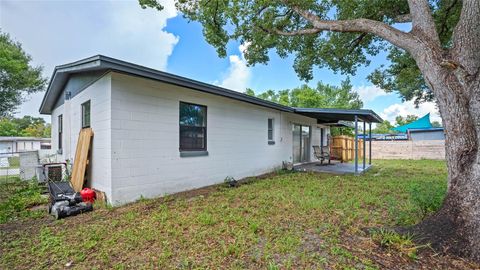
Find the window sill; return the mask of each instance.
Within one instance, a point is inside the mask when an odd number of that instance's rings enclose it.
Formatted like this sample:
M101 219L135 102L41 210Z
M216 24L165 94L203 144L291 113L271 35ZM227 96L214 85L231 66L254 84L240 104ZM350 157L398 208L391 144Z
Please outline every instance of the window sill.
M275 141L268 141L268 145L275 145Z
M180 151L180 157L191 157L204 156L208 156L208 151Z

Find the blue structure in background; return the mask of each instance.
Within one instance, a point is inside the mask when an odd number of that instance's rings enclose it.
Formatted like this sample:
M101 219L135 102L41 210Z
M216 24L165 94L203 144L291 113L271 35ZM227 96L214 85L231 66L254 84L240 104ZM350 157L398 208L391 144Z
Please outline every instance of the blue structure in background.
M413 122L409 123L408 124L393 128L393 130L403 133L408 133L406 132L410 129L431 129L432 127L432 125L430 121L430 113L429 113L424 116L420 118Z
M370 140L411 140L415 141L428 140L444 140L445 138L444 127L433 127L430 121L430 112L422 117L415 121L408 124L393 128L391 130L399 133L387 134L358 134L358 139Z

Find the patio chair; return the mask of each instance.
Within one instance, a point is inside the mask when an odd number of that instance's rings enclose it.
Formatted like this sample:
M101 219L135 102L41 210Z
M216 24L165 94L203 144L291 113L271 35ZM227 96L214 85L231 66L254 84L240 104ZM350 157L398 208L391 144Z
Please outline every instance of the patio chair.
M321 166L325 160L328 160L328 164L331 164L331 161L330 148L329 146L325 146L321 147L317 145L313 145L314 155L320 162Z

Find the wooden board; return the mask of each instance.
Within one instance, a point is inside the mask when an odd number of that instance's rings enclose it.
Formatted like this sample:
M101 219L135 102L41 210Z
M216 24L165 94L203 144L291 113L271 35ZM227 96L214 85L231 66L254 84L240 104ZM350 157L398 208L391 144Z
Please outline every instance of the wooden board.
M95 191L96 197L96 201L98 202L105 203L107 202L106 197L106 196L105 192L100 191L96 189L93 189L94 193Z
M83 188L85 178L85 174L88 162L89 152L91 143L91 139L93 135L93 132L91 128L83 128L80 132L78 139L76 150L75 157L73 165L71 181L72 186L75 191L78 192Z

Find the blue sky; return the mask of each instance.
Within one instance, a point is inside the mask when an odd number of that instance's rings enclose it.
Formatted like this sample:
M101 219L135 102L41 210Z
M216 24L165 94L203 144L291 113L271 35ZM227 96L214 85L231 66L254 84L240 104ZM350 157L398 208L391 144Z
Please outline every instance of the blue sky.
M229 44L227 58L219 58L214 48L204 41L201 25L184 19L175 9L172 0L162 0L166 8L162 12L141 9L135 1L8 1L0 0L0 28L22 43L24 48L32 57L35 64L44 65L44 75L49 78L55 66L98 54L102 54L224 87L243 92L248 87L259 93L269 89L278 90L295 87L305 83L299 80L292 67L293 58L281 59L272 51L270 61L267 65L247 66L241 52L246 48L234 41ZM366 78L371 71L382 64L387 64L384 52L373 58L371 66L359 68L357 74L351 78L354 88L363 99L365 108L372 109L388 120L393 120L396 115L416 114L420 116L431 111L433 120L440 120L433 103L422 104L417 110L411 102L403 103L396 93L387 93L371 84ZM326 69L315 69L314 78L309 84L314 85L319 81L337 86L346 77ZM39 93L29 97L28 101L19 108L17 115L38 115L38 110L43 94ZM408 29L409 25L401 25L402 30Z

